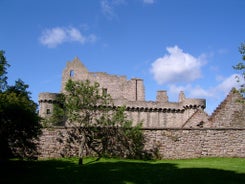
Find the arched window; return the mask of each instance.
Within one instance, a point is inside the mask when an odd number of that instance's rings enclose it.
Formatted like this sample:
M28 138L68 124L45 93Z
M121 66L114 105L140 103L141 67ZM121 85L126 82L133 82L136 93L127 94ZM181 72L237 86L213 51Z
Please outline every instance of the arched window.
M74 77L75 74L74 70L70 70L70 77Z

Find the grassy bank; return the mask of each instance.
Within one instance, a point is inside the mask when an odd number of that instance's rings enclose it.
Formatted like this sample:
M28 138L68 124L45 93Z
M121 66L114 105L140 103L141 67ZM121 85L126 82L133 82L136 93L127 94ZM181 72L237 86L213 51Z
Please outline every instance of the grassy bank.
M112 183L125 184L144 184L169 183L173 184L178 183L196 183L200 184L205 183L211 184L212 183L228 184L235 183L245 183L245 159L239 158L208 158L198 159L176 160L147 161L131 160L107 159L102 159L96 162L91 158L84 159L85 164L82 166L77 165L78 160L74 158L72 159L44 160L34 161L12 161L3 167L1 165L0 183L46 183L44 184L53 183L69 183L73 184L78 183L87 183L91 184L95 183L106 184Z

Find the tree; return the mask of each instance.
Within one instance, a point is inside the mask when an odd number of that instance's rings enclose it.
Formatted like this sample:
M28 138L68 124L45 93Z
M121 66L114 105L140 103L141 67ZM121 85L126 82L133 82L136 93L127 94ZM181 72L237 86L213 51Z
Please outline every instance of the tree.
M9 67L10 66L7 61L4 55L6 53L2 50L0 50L0 92L1 92L6 89L7 85L7 67Z
M71 145L79 145L78 155L79 157L79 163L82 164L82 161L85 154L92 150L98 157L98 159L105 156L108 157L137 157L141 152L143 148L143 142L144 138L140 129L140 125L132 126L132 121L128 120L125 111L125 107L114 107L113 102L110 95L101 92L99 83L96 82L92 85L89 80L83 81L75 81L69 80L66 85L65 89L66 91L62 96L63 101L55 105L53 117L56 117L67 120L66 124L68 136L68 144L64 149L64 156L69 156L69 154L74 147Z
M243 83L241 85L240 91L243 96L245 96L245 81L244 83L245 79L245 41L243 44L242 42L239 48L239 51L242 56L242 62L239 62L237 65L233 66L234 69L241 72L241 77L237 77L237 78L239 82L242 81Z
M6 66L9 66L6 61L5 57L3 56L4 52L0 52L1 64L1 74L0 78L4 80L1 81L0 102L0 160L6 160L12 157L27 158L32 158L37 156L37 150L36 143L41 132L40 129L39 118L37 112L37 104L31 100L30 94L27 90L29 86L21 80L17 80L13 86L8 86L7 83L6 70Z

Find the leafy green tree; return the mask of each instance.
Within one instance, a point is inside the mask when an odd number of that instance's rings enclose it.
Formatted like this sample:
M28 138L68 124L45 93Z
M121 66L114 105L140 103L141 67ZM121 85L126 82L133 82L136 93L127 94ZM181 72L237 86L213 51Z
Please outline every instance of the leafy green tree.
M12 157L27 158L32 158L37 156L37 147L36 143L41 132L40 129L39 118L37 112L37 104L32 101L30 96L30 92L27 91L28 85L21 80L17 80L13 86L7 86L6 67L10 65L8 65L6 60L4 56L3 57L4 52L0 52L1 64L1 69L2 69L0 78L1 78L0 104L0 160L6 160Z
M234 69L241 72L241 77L237 77L237 78L239 82L242 81L243 83L241 85L240 91L243 96L245 96L245 82L244 84L245 78L245 41L243 44L242 42L239 48L239 51L242 56L242 62L239 62L237 65L233 66Z
M64 156L68 156L72 149L75 148L70 145L79 145L78 155L80 159L79 163L82 164L83 157L91 150L97 154L98 158L105 157L129 157L134 158L140 155L143 148L143 142L144 138L140 129L141 125L132 126L132 121L128 120L125 111L125 107L114 107L110 94L104 94L101 92L99 83L91 84L89 80L83 81L75 81L69 80L67 83L65 88L66 92L62 95L63 97L61 103L56 104L54 110L54 116L66 120L67 131L69 136L67 140L68 144L64 149Z

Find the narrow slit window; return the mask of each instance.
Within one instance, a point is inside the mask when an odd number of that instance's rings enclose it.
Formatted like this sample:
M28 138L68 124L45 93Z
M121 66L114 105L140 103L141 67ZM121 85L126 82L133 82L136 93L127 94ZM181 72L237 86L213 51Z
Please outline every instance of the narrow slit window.
M102 88L102 95L105 96L107 95L107 89L106 88Z

